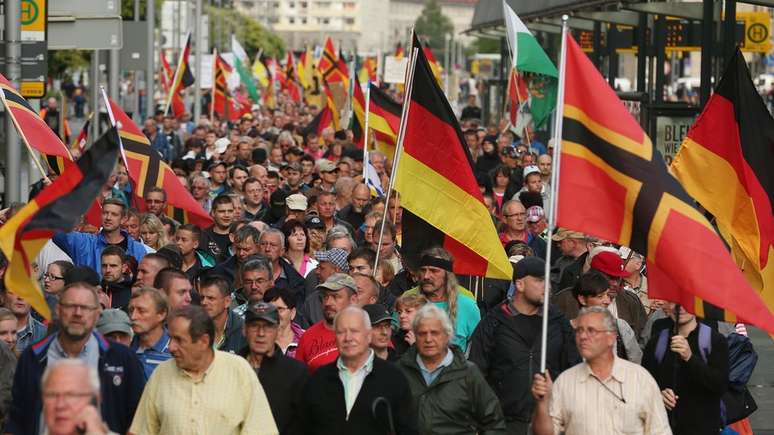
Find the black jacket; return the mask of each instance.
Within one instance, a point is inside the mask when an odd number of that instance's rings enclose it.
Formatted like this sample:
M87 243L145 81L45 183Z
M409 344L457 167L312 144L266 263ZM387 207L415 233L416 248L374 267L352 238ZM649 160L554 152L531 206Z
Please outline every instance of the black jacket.
M390 426L387 415L388 406L382 401L375 402L380 398L385 398L391 410L396 435L408 435L417 434L415 407L407 380L395 365L374 357L372 372L367 375L351 410L349 418L346 417L346 409L343 386L339 376L336 362L321 367L313 374L306 387L303 400L304 420L304 433L310 435L386 435L390 433Z
M541 337L527 336L514 326L514 318L506 301L494 308L482 319L472 336L469 360L475 363L480 369L500 400L506 419L529 423L534 407L534 400L530 391L534 374L540 371ZM555 380L561 372L581 361L575 343L574 331L566 317L555 307L549 306L547 350L546 366Z
M501 407L494 393L475 364L466 361L463 353L456 346L451 348L454 355L451 365L445 367L434 381L427 386L417 361L417 350L413 347L400 359L399 366L406 376L418 409L418 423L420 434L471 434L476 433L482 435L506 434L506 426Z
M260 368L256 370L258 378L263 388L270 406L276 424L281 435L299 435L303 433L302 422L303 409L301 406L302 394L309 377L306 366L301 362L293 358L288 357L283 354L279 346L275 346L273 357L266 357L262 360ZM249 350L246 346L239 355L247 357Z
M111 303L111 307L106 308L114 308L123 310L128 312L128 305L131 298L131 294L132 280L125 280L120 282L110 283L103 280L102 286L106 294L110 297Z
M228 316L226 324L226 328L224 334L224 340L217 350L233 353L236 353L243 349L247 344L243 332L243 320L239 315L229 308L228 311Z
M683 434L700 435L718 434L721 428L720 405L721 398L728 388L729 366L728 347L726 338L713 329L711 333L711 347L706 363L701 355L698 342L699 326L687 336L687 340L692 352L691 359L684 361L667 347L667 349L660 364L655 358L655 350L660 334L654 327L654 332L644 351L642 364L651 374L657 382L661 390L671 388L678 397L677 406L670 413L670 424L675 435ZM668 322L671 337L674 323L669 318L658 322L665 327Z

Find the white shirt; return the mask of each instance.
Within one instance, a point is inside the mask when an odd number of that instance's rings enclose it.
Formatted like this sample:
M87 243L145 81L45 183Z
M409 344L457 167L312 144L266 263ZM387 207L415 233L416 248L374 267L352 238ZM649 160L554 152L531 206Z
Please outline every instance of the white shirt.
M347 415L347 419L361 389L366 376L373 370L374 351L369 348L369 357L363 365L354 372L350 372L348 368L344 364L340 356L338 359L337 366L340 380L341 380L344 390L345 402Z

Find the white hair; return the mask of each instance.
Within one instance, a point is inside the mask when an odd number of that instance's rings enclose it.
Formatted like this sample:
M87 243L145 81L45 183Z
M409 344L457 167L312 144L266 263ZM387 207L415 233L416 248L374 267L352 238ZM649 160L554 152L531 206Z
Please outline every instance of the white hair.
M412 331L416 334L420 323L424 320L436 320L440 321L442 328L449 338L453 337L454 333L454 329L448 314L443 310L432 303L428 303L421 307L416 313L412 323Z
M44 372L41 379L41 388L44 390L51 373L60 368L70 368L77 367L86 369L88 374L87 378L90 387L95 395L100 395L100 383L99 376L96 369L88 365L87 363L80 359L72 358L65 358L49 363Z
M266 228L261 234L259 238L259 241L264 239L266 237L264 236L272 235L276 236L279 238L281 247L284 248L285 246L285 237L284 233L280 230L275 228Z
M589 306L581 309L577 317L578 319L583 316L593 314L602 314L603 318L603 323L606 330L611 331L617 331L616 321L612 314L606 307L602 306Z
M361 316L366 331L372 329L370 317L366 311L359 307L352 305L346 307L337 314L334 319L334 329L336 329L340 317L344 316L346 314L356 314Z

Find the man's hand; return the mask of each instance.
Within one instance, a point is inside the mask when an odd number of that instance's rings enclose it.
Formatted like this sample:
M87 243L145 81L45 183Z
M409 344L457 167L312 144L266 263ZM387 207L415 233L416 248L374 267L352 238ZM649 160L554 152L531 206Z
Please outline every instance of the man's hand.
M671 338L670 350L678 354L683 361L687 361L692 357L692 352L690 347L686 338L680 335L676 335Z
M92 405L88 405L82 409L76 420L79 422L76 425L77 429L82 433L89 435L103 435L108 434L109 430L103 421L97 409Z
M544 372L546 373L538 373L534 375L533 379L533 383L531 391L534 398L538 402L544 402L546 403L550 400L552 387L552 382L549 371Z
M662 390L662 398L665 406L667 410L672 411L676 405L677 401L679 398L672 389L669 388Z

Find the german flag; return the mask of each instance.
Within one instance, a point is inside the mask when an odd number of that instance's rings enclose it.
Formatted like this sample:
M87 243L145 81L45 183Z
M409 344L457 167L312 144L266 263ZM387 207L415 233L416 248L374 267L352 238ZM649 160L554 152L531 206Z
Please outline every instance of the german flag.
M190 68L189 60L191 49L191 33L189 32L186 39L186 43L181 53L178 64L169 89L169 95L167 101L167 111L175 95L180 93L184 89L194 84L195 80Z
M774 310L774 214L771 209L774 201L774 120L756 90L741 52L737 49L715 91L697 121L688 133L671 167L673 173L693 198L715 217L715 221L731 247L734 258L753 288L760 292L770 310Z
M0 228L0 248L8 259L9 265L4 277L5 286L12 292L31 304L34 309L47 319L51 319L51 314L33 271L31 263L45 244L55 233L71 231L82 215L94 202L115 167L119 153L119 143L117 131L114 127L92 145L77 162L71 165L51 184L45 188Z
M404 209L402 225L405 256L409 262L416 262L421 251L432 246L442 246L454 256L454 273L503 279L511 279L512 268L505 253L472 171L472 158L464 141L457 119L437 82L415 35L413 48L419 48L416 62L413 66L413 80L407 90L408 115L405 121L405 134L395 181L396 190L400 193Z
M358 77L356 75L353 93L352 108L353 112L352 125L353 138L355 144L358 149L363 149L368 145L364 142L368 134L365 130L365 109L366 103Z
M150 146L150 142L137 126L113 100L109 100L119 131L120 141L123 148L127 163L127 169L132 185L132 191L135 196L134 200L140 209L144 210L144 195L147 190L153 187L160 187L166 192L168 207L167 215L181 222L195 224L201 228L205 228L212 224L212 219L196 201L189 192L180 182L172 170Z
M160 52L161 67L160 74L162 89L169 95L174 77L174 73L166 57L163 48ZM185 114L185 106L182 98L179 92L172 93L171 107L173 115L177 118L182 118Z
M306 127L303 132L305 136L311 132L316 132L319 136L325 128L330 127L337 131L340 129L340 117L335 107L333 100L333 96L330 90L327 86L322 86L326 96L326 104L321 108L319 113L315 117Z
M442 78L442 72L443 68L434 56L431 49L428 45L424 44L422 48L425 55L431 68L433 75L440 85L444 84L443 83Z
M743 322L753 324L774 333L774 315L747 282L729 254L721 239L707 220L694 206L694 201L668 172L661 155L572 37L568 35L565 41L566 61L561 161L559 177L558 226L579 231L629 247L645 256L648 270L649 296L679 303L690 312L702 314L703 305L697 298L733 313Z
M391 161L394 160L395 149L397 142L397 138L402 110L402 104L398 103L394 100L385 92L371 82L369 93L369 127L375 139L376 149L384 153Z
M375 58L365 57L362 61L361 67L357 74L359 79L362 83L372 82L376 82L377 78L377 62Z

